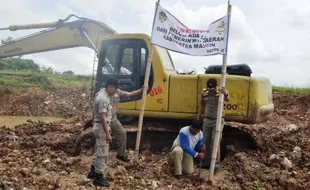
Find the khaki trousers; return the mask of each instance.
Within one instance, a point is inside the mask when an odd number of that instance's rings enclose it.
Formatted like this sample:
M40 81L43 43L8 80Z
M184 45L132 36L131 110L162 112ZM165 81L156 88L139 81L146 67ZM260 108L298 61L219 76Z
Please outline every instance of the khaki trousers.
M206 146L205 154L204 159L204 166L209 167L210 167L212 153L213 145L216 129L216 119L210 119L204 118L203 123L203 130L204 142ZM220 161L220 144L222 136L222 132L224 124L224 119L222 119L220 135L220 140L217 153L216 160L216 165L219 165Z
M106 135L101 124L102 123L94 123L93 132L96 140L95 149L95 153L93 157L92 164L94 166L95 170L95 172L99 174L103 174L104 172L105 167L107 163L109 152L109 145L106 141Z
M126 156L127 137L126 132L122 125L117 118L112 120L111 125L112 136L116 139L117 144L118 154L120 156Z
M193 157L185 152L183 150L180 146L176 146L172 148L171 157L173 161L175 170L175 175L190 174L194 172L194 168Z

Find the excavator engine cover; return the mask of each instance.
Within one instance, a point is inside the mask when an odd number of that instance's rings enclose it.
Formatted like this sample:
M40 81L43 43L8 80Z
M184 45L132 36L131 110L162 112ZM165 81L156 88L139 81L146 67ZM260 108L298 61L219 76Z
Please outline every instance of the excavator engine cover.
M250 77L252 72L251 68L246 64L237 64L233 65L227 65L227 74L230 75L235 75L246 76ZM205 74L221 74L222 66L223 65L212 65L208 67L207 67L205 71Z

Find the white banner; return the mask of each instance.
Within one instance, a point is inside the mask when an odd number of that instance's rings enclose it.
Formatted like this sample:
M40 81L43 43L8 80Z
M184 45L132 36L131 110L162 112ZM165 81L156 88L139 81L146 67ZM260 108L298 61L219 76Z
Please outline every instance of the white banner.
M155 45L160 46L169 50L190 55L199 56L205 56L221 54L225 54L226 52L227 33L228 25L228 15L225 16L217 20L209 25L208 29L204 30L196 29L191 29L186 27L171 14L163 8L157 3L157 7L154 19L154 22L152 30L151 43Z

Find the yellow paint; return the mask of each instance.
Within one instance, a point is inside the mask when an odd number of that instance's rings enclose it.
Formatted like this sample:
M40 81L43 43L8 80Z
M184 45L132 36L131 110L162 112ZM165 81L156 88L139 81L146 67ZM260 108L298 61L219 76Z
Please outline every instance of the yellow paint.
M191 119L195 119L196 117L196 113L186 113L170 112L152 111L145 111L143 116L157 118L162 119L160 118L167 119L186 119L190 120ZM119 114L130 116L139 116L139 111L134 110L120 109L118 111Z
M269 119L270 116L274 109L274 106L272 102L272 87L269 80L265 78L260 77L256 77L255 80L251 80L250 84L251 88L249 107L249 120L252 120L253 123L263 122Z
M196 113L197 109L197 75L171 75L170 79L170 83L169 104L169 111L171 112L192 113Z

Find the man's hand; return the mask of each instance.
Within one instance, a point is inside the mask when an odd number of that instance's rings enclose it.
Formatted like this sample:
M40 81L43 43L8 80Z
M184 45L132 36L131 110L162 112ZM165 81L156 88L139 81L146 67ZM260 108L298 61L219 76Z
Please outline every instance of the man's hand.
M203 121L203 117L204 119L203 115L199 115L199 117L198 115L196 119L199 120Z
M204 152L206 148L205 144L202 144L201 146L201 150Z
M143 92L143 90L145 87L148 91L149 88L148 85L143 85L141 88L141 92Z
M203 160L204 156L204 153L198 153L197 158L201 160Z
M226 96L228 96L228 92L226 88L224 87L222 87L218 90Z
M110 133L109 133L107 134L106 135L106 142L110 144L112 143L112 137Z

